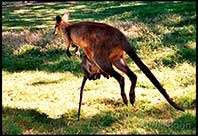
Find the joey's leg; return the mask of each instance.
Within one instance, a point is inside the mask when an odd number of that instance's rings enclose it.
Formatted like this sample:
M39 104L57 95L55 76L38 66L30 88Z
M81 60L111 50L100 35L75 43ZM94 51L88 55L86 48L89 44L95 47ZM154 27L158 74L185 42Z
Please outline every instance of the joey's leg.
M106 73L106 74L111 76L115 78L119 83L120 84L121 94L123 101L127 106L128 102L124 89L125 82L124 81L124 77L122 76L117 72L113 69L112 64L100 56L98 55L100 57L94 57L94 61L98 64L95 65L98 65L102 71Z
M135 89L137 78L137 77L129 68L126 63L125 59L123 58L118 58L120 59L116 59L113 63L117 68L125 73L129 78L131 82L131 86L129 94L130 99L130 103L133 105L135 101Z
M83 92L84 86L86 82L87 78L88 77L84 76L81 86L80 93L79 107L78 110L78 121L80 118L80 113L82 100Z

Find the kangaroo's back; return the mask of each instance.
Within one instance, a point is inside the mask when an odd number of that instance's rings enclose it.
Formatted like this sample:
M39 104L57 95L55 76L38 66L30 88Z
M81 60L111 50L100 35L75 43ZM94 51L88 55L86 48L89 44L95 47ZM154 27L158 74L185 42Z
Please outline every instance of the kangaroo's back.
M89 43L93 45L98 45L96 46L104 45L108 44L108 48L109 47L113 45L113 46L117 46L121 44L120 41L122 39L124 39L124 35L116 28L113 27L106 24L94 22L77 22L79 23L75 23L69 26L67 29L68 30L72 41L77 42L78 42L79 45L81 40L82 41Z

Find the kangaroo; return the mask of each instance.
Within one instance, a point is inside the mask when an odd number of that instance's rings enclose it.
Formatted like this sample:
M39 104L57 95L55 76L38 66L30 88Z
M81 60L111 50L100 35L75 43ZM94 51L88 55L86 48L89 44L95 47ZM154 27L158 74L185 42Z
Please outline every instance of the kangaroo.
M81 85L80 94L79 106L78 111L78 121L80 118L80 112L82 100L83 91L85 84L88 78L90 80L95 80L100 79L101 75L102 75L108 79L109 79L109 75L106 75L108 74L102 72L97 66L97 65L90 61L89 60L85 54L82 58L82 63L81 61L80 66L81 70L84 74L83 80Z
M80 67L81 71L85 74L83 75L90 80L93 80L100 79L101 74L102 75L108 79L109 79L109 75L108 75L99 69L96 64L95 64L90 61L89 60L85 54L82 58L82 63L81 61Z
M67 22L68 22L69 16L69 12L66 11L64 14L65 15L61 18L63 18L65 22L65 26L66 25L72 25L69 23L66 23ZM72 55L69 50L70 46L70 43L66 43L66 55L70 58ZM75 49L75 54L77 58L80 58L80 49L77 45ZM65 40L68 42L66 38ZM56 27L56 26L55 25L55 27ZM55 32L54 31L54 33L55 33ZM71 43L72 43L72 42L71 41Z
M177 105L169 96L166 91L163 87L146 65L145 65L132 48L125 35L119 30L109 25L103 23L91 22L79 22L70 24L63 19L58 15L56 18L55 30L54 34L63 36L66 42L67 47L72 43L81 48L82 48L85 54L91 63L93 63L104 73L113 77L117 80L120 85L121 95L123 101L127 106L128 100L125 93L124 88L125 84L124 77L114 70L113 65L128 76L131 82L131 85L129 93L130 103L133 105L135 101L135 89L137 78L136 74L130 70L128 66L124 57L125 54L129 55L143 72L171 105L178 110L184 111L184 109Z

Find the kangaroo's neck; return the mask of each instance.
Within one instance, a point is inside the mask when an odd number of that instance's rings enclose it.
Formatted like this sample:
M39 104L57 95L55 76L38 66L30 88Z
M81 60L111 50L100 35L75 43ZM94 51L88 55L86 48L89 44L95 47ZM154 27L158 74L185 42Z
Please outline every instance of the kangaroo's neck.
M71 23L63 21L61 23L62 26L67 27L71 25Z

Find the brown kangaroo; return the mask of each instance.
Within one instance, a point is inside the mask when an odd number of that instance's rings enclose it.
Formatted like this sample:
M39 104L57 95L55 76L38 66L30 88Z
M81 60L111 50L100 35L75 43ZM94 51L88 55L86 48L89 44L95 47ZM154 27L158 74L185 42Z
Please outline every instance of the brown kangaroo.
M64 14L65 15L61 18L64 20L66 25L70 25L70 23L67 23L65 22L68 22L69 16L69 12L66 11ZM66 45L66 55L70 58L72 55L69 50L70 46L70 42L69 45L67 42ZM80 47L76 46L75 50L75 54L77 58L80 58ZM66 38L65 40L67 40ZM55 25L55 27L56 27L56 26ZM54 31L54 33L55 33L55 32Z
M134 61L137 65L144 73L158 90L159 90L169 103L171 105L178 110L185 111L181 107L176 104L169 96L166 91L161 85L160 83L148 68L141 60L132 48L129 43L125 35L119 30L113 27L103 23L89 22L79 22L71 24L63 20L60 16L56 16L55 35L63 35L68 48L71 43L72 43L81 48L82 48L85 54L90 61L96 65L102 72L115 78L119 82L121 91L121 95L124 102L127 106L128 102L124 89L125 82L124 81L124 77L114 70L112 66L113 65L126 74L129 78L131 82L131 87L129 93L130 102L132 106L135 101L135 89L137 78L137 76L131 71L127 65L124 57L125 53L129 55Z
M82 58L82 63L81 61L80 67L82 71L84 74L84 75L80 91L80 98L79 102L78 115L78 121L80 117L80 112L82 100L83 91L85 84L88 78L90 80L95 80L100 79L101 75L102 75L108 79L109 79L109 75L108 75L100 70L93 62L89 61L89 60L85 54Z
M100 70L97 66L97 65L90 61L89 60L85 54L82 58L82 61L80 65L81 70L84 74L84 76L86 76L89 80L93 80L100 79L101 74L102 75L107 78L109 78L109 75L108 75Z

